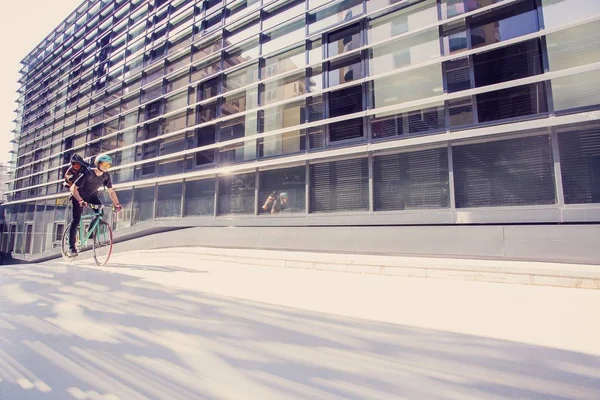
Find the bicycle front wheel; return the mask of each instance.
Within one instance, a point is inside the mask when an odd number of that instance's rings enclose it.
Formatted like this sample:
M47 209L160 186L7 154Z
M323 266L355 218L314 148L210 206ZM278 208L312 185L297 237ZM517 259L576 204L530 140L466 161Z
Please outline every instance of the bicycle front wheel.
M94 258L95 262L98 266L102 266L106 265L112 253L113 240L113 236L111 227L105 221L101 221L98 225L95 232L93 236L93 244Z

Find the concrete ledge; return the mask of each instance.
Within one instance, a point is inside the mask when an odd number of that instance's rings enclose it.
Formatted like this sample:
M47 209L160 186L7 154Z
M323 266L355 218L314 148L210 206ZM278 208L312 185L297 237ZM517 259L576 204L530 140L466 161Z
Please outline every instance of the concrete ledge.
M600 267L594 265L495 260L454 259L346 254L263 250L197 247L179 247L143 251L145 255L152 254L152 265L167 265L178 259L192 259L200 265L205 261L215 261L263 267L306 269L367 274L442 279L467 280L472 281L559 287L600 290ZM138 251L124 253L130 256L142 253Z

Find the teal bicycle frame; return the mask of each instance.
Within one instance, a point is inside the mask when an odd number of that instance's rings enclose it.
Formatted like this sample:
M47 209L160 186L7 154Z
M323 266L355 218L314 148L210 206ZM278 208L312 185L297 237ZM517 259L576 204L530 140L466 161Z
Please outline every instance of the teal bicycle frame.
M79 229L80 247L83 248L96 230L100 223L103 219L103 212L99 209L94 208L94 214L82 215L79 225ZM84 220L93 220L87 232L85 232L85 227Z

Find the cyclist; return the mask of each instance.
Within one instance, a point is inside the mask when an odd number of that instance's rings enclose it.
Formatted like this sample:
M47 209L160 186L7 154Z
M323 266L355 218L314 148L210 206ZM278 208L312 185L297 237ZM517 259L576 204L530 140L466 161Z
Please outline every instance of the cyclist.
M70 188L72 194L71 199L73 206L73 220L70 228L69 237L70 256L77 256L77 250L75 244L76 236L82 214L83 208L89 204L101 206L102 203L98 195L98 191L101 186L105 186L117 212L122 209L115 191L112 187L112 183L110 175L108 172L112 165L112 159L109 155L101 154L95 158L95 168L91 168L80 175Z

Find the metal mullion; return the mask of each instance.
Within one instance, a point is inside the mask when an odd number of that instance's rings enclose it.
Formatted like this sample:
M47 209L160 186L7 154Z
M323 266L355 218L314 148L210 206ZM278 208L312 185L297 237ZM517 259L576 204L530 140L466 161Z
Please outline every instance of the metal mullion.
M158 205L158 185L156 182L154 185L154 192L153 207L153 211L152 220L153 222L156 218L156 209ZM155 168L158 168L157 164L155 161Z
M564 188L562 177L562 172L560 160L560 153L558 140L558 136L556 128L550 128L549 131L550 136L553 159L556 190L557 202L558 207L565 207Z
M259 204L260 198L259 200L260 182L260 175L259 170L257 167L254 172L255 174L255 191L254 195L255 197L254 204L254 208L253 215L256 216L259 214Z
M310 213L310 188L311 190L310 181L311 177L310 172L310 165L309 161L306 161L305 164L305 214L307 217Z
M183 178L181 184L182 182L182 192L180 209L180 213L179 217L183 219L185 215L184 211L186 195L187 179L185 178Z
M373 152L369 151L367 156L368 168L368 177L369 181L368 186L369 186L368 190L369 212L374 213L374 161Z
M455 183L454 174L453 157L452 146L450 142L447 145L448 169L449 179L448 184L449 188L450 206L450 210L456 210Z
M219 210L219 206L218 201L219 203L220 189L220 175L216 173L215 178L215 186L214 201L213 212L213 216L215 219L218 215Z

